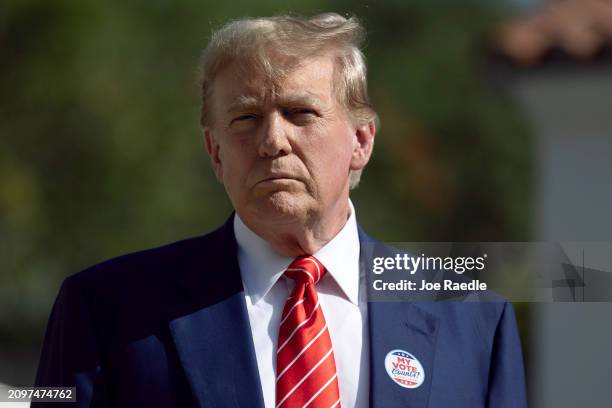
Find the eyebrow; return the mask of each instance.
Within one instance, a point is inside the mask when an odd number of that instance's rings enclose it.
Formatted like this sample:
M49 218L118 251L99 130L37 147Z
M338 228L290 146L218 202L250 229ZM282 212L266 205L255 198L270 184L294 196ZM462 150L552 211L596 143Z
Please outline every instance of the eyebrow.
M246 95L240 95L234 99L228 108L226 113L230 113L242 111L255 108L260 106L261 102L260 103L260 98L254 96Z
M323 101L317 96L309 92L296 92L285 95L282 95L279 99L279 105L300 105L319 106L323 105Z
M279 97L276 103L282 106L304 105L313 106L320 106L324 105L322 100L317 96L309 92L293 92ZM239 112L252 109L256 109L260 107L262 103L261 99L258 97L250 95L240 95L234 99L228 108L226 113L230 114L235 112Z

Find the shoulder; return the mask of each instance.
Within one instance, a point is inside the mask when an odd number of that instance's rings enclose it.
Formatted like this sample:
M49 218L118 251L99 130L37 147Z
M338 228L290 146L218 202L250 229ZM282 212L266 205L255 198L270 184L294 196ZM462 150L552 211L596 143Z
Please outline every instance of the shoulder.
M82 281L96 280L114 277L126 279L138 278L141 273L149 274L160 271L169 266L175 266L179 264L189 262L206 251L210 243L214 241L215 231L210 233L173 242L156 247L137 251L112 258L91 266L75 274L71 278Z
M66 278L62 284L58 298L67 297L73 298L77 296L85 303L92 303L95 310L101 307L109 309L135 304L150 305L163 301L164 297L186 276L193 275L195 271L201 272L203 278L215 275L205 273L224 259L234 256L236 251L232 249L233 231L230 222L207 234L182 240L153 248L122 255L91 266Z

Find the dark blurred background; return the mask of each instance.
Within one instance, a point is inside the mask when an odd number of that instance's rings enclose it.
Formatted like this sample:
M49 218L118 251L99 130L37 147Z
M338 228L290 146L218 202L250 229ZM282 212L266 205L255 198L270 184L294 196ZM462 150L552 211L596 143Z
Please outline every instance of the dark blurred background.
M362 2L337 0L317 1L212 2L167 0L86 2L75 0L9 0L0 5L0 382L25 386L32 382L47 317L63 277L114 256L205 233L222 223L232 210L222 188L213 178L198 125L199 101L196 77L197 58L213 29L233 18L284 13L310 14L327 11L357 15L369 31L365 51L368 62L371 99L382 120L374 156L353 196L360 224L375 237L387 241L522 241L563 238L554 229L554 193L562 197L567 190L549 191L565 161L557 158L574 151L572 137L585 126L569 123L574 111L584 109L587 120L594 109L601 115L595 126L604 136L580 157L602 164L594 192L608 184L610 126L604 101L554 108L556 102L573 99L562 94L580 88L599 72L603 79L589 88L597 95L610 77L609 37L589 46L575 29L566 35L571 46L565 47L563 27L583 27L588 15L571 24L575 9L560 13L559 3L611 3L606 0L575 2L460 0ZM533 326L530 304L516 304L527 362L531 361ZM586 237L598 228L607 231L599 221L584 232ZM555 134L573 128L559 143ZM603 212L608 204L605 198L597 203Z

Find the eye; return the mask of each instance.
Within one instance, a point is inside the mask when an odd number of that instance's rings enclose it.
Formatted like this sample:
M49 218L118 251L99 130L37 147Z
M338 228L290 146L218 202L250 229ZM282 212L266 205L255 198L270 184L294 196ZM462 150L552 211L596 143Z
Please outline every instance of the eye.
M236 123L248 123L257 119L257 115L253 114L242 114L231 119L230 125Z
M316 113L314 110L307 108L298 108L300 109L295 109L290 111L290 114L295 115L316 115Z
M294 109L287 109L284 114L288 119L298 125L305 125L310 123L315 120L319 116L318 112L311 108L296 108Z
M256 118L255 115L241 115L234 119L235 121L248 120L254 119Z

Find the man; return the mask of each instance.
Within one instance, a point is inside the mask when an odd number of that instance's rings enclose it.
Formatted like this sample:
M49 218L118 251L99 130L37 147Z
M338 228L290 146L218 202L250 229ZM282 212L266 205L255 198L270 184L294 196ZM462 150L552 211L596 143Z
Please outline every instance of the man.
M202 123L206 145L216 177L223 184L236 212L223 226L208 235L113 259L65 279L51 314L36 383L49 386L77 386L78 406L385 407L523 407L525 402L521 355L512 309L509 304L366 302L360 244L370 239L359 229L349 195L371 155L376 131L376 114L368 102L365 64L358 47L363 33L356 19L326 13L311 18L277 17L234 21L215 33L202 58ZM408 380L394 381L386 366L389 358L394 359Z

